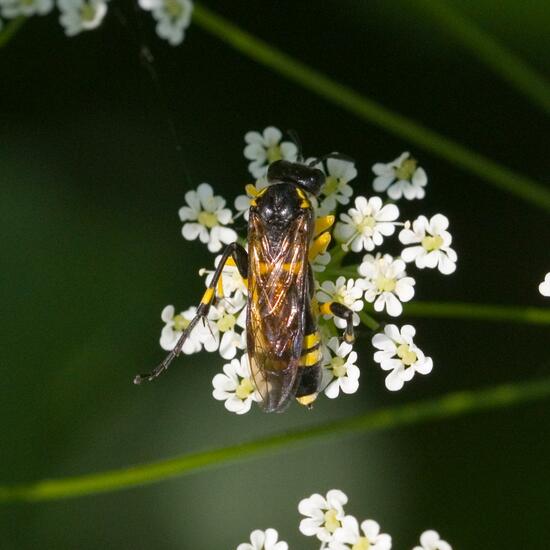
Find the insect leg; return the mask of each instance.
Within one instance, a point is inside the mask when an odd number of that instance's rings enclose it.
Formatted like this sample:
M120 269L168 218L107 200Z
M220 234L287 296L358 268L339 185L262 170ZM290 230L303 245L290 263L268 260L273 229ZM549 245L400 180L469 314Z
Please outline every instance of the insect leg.
M221 277L224 268L231 258L238 269L240 274L243 279L247 279L248 264L247 253L245 249L237 243L232 243L226 247L209 285L205 292L197 309L197 313L188 326L183 332L173 349L158 366L149 373L137 375L134 379L134 384L139 384L145 381L152 381L168 368L171 362L180 354L184 344L194 328L200 320L206 318L215 296L215 290Z
M332 315L346 321L346 328L344 334L345 341L352 344L355 340L353 322L353 311L344 305L335 301L324 303L318 308L321 315Z

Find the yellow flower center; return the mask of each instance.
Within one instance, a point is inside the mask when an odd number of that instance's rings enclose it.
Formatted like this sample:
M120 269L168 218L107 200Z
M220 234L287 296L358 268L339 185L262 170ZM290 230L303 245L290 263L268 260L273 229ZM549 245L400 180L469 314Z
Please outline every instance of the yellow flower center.
M236 396L240 399L244 400L248 398L250 394L254 393L254 387L249 377L246 377L242 379L235 392Z
M331 359L331 368L335 377L339 378L345 376L347 372L347 370L345 366L345 362L344 358L338 356Z
M408 367L415 363L417 360L417 356L415 352L411 350L409 344L401 344L397 349L397 354L400 359L405 366Z
M376 280L376 285L379 292L391 292L395 289L396 285L396 280L392 278L387 278L383 276L379 276Z
M205 211L201 211L198 216L198 222L202 225L208 228L212 228L218 225L218 221L217 216L213 213Z
M190 322L189 320L185 319L182 315L178 314L173 318L174 324L174 330L177 331L182 331L186 329L189 326Z
M321 192L326 196L330 195L334 193L339 189L340 183L340 179L333 176L327 176L325 182L325 183L322 187Z
M340 521L337 518L337 510L331 509L324 514L324 518L325 528L331 533L335 532L341 525Z
M164 0L164 8L168 15L174 19L180 18L183 13L184 9L182 5L176 0Z
M85 22L90 22L94 20L96 14L96 10L95 7L90 4L84 4L81 9L80 12L81 19Z
M360 537L356 543L352 546L351 550L368 550L371 546L371 544L367 537Z
M376 225L376 221L374 217L370 216L366 216L357 224L356 225L358 232L361 233L366 232L364 231L369 230L368 233L371 234L372 230L375 226Z
M398 180L411 180L412 177L416 169L417 165L417 160L409 158L403 161L401 165L395 169L395 174Z
M227 313L224 313L221 318L217 322L217 326L221 332L226 332L233 329L236 323L235 316Z
M438 235L433 236L426 236L422 239L421 243L425 250L429 252L439 249L443 244L443 238Z
M267 159L270 164L278 160L282 160L282 153L279 145L273 145L267 148Z

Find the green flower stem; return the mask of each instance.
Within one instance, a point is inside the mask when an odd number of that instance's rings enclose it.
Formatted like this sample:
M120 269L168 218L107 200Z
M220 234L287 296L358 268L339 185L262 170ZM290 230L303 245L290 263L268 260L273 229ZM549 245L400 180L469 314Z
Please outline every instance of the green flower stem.
M257 62L365 120L381 127L387 131L461 167L497 187L516 195L550 212L550 190L533 180L517 173L405 117L393 112L365 96L296 60L265 42L242 30L235 25L201 5L195 3L194 14L194 22L232 47Z
M4 29L0 33L0 48L4 47L19 30L26 20L26 17L21 16L10 21L6 25Z
M506 48L493 37L487 34L472 21L453 8L447 0L418 0L413 4L423 10L434 18L445 30L449 32L477 57L483 63L514 86L527 97L542 107L545 112L550 115L550 86L547 81L530 67L520 58Z
M378 330L380 326L380 324L378 321L363 310L358 313L360 318L361 322L370 329L374 331Z
M550 325L550 308L503 306L483 304L473 304L456 302L450 303L426 302L419 302L416 301L404 304L404 316L443 318L463 319L489 321L523 323L525 324L542 325Z
M451 393L439 398L425 400L383 409L314 427L309 427L209 451L190 453L166 460L114 470L60 479L48 479L26 485L0 486L0 502L26 501L30 502L65 499L124 489L153 483L179 476L187 475L208 468L212 468L293 448L303 447L313 443L355 434L387 430L402 426L413 425L423 422L456 417L479 411L506 407L550 397L550 377L527 382L501 385L486 389Z

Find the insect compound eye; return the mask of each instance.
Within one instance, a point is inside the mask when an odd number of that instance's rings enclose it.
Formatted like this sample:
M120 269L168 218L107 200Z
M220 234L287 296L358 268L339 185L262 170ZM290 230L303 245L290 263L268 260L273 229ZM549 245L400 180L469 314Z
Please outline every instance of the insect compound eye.
M301 184L302 187L312 194L317 196L325 182L326 178L324 173L320 170L315 168L309 168L308 171L310 172L307 178Z

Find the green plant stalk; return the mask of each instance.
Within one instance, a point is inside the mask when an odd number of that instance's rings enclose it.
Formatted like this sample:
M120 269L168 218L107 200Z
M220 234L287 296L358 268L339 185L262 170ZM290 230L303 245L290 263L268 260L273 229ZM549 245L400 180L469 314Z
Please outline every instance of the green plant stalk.
M26 485L0 486L0 503L25 501L32 502L65 499L136 487L225 465L294 448L304 447L310 444L360 433L369 433L436 420L457 417L479 411L501 408L543 399L550 397L550 377L527 382L501 385L481 390L454 392L441 397L379 410L318 426L288 432L248 442L208 451L185 454L171 459L109 471L58 479L48 479Z
M457 302L446 303L444 302L413 302L404 304L404 316L478 320L502 322L510 322L537 325L550 325L550 308L503 306L483 304L472 304Z
M19 30L26 20L23 16L10 20L6 25L4 29L0 33L0 48L4 47Z
M550 86L546 80L522 60L494 38L475 25L475 23L453 8L447 0L416 0L413 5L422 9L433 17L446 31L450 33L478 58L482 62L494 72L502 77L528 98L534 101L548 114L550 113Z
M519 174L405 117L393 112L363 95L296 60L265 42L244 31L232 23L201 5L195 3L194 12L194 22L205 30L248 57L359 117L444 159L472 173L498 188L509 192L550 212L550 191L542 185L527 177Z

